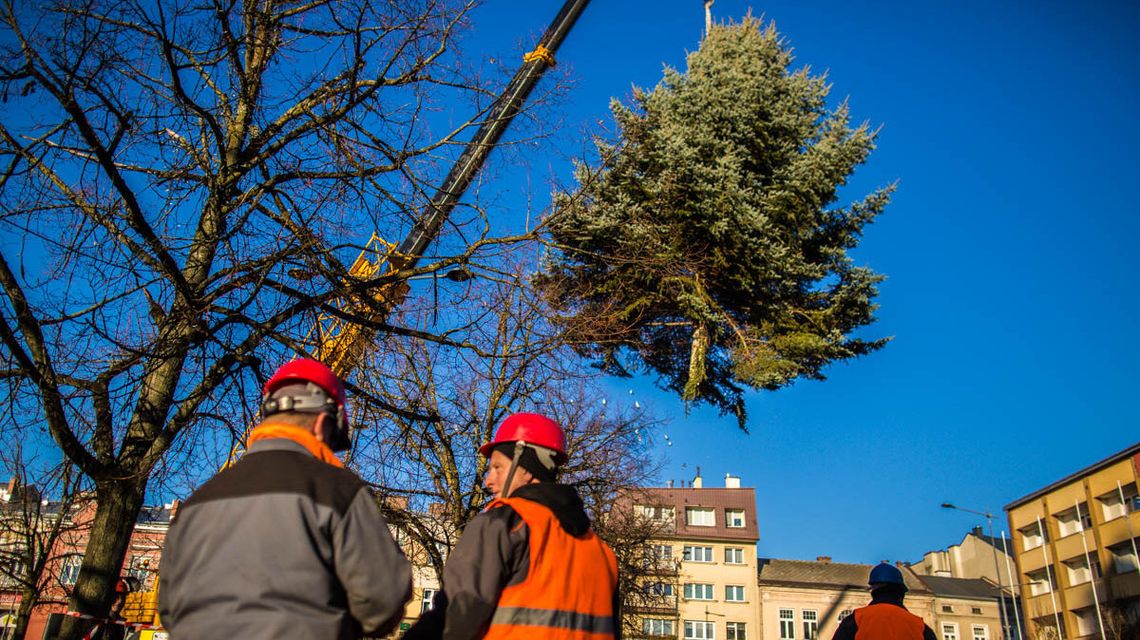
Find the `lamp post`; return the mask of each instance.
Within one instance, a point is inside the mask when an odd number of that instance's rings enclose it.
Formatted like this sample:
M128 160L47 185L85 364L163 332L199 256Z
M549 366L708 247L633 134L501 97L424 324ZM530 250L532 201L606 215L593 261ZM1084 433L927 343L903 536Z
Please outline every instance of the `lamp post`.
M1009 624L1005 609L1005 591L1001 583L1001 575L993 531L993 515L988 511L978 511L958 506L948 502L939 505L943 508L961 511L985 517L988 525L989 543L993 552L996 579L999 590L1000 605L999 610L1004 638L1012 638ZM1016 607L1016 598L1014 598L1014 607Z

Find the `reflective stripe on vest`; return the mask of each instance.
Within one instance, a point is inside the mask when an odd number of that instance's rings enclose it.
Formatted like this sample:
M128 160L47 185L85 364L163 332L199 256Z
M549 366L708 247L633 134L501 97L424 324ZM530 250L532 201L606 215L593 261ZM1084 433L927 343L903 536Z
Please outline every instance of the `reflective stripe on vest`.
M528 527L529 545L529 564L526 577L518 584L506 587L501 593L490 625L484 637L488 640L530 640L537 637L547 640L610 640L616 633L613 604L617 583L617 562L612 550L590 530L579 536L573 536L564 530L551 510L538 503L520 497L494 500L487 509L510 506Z
M560 610L523 608L519 607L504 607L496 610L492 620L492 624L501 624L548 627L600 634L614 634L614 621L612 616L596 616L579 612Z

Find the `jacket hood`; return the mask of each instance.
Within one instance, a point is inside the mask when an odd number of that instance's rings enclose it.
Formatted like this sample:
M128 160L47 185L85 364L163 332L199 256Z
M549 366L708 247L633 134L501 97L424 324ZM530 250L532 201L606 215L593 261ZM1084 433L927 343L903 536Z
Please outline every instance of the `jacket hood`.
M582 535L590 529L590 520L584 509L584 505L575 488L562 484L541 482L522 486L515 490L511 497L523 498L541 504L552 511L565 531L575 536Z

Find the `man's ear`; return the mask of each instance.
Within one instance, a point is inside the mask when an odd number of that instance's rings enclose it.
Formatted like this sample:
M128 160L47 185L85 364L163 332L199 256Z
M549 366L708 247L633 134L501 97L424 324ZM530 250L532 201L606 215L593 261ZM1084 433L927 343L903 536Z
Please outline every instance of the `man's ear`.
M323 443L327 444L328 442L325 424L327 414L323 413L318 413L313 423L312 427L312 431L317 438L319 440Z

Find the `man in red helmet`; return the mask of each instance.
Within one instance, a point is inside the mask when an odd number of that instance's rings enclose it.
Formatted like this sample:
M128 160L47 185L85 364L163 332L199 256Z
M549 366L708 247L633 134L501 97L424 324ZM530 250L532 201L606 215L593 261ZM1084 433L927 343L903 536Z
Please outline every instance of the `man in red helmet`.
M160 618L175 640L205 638L354 638L386 635L399 621L411 590L410 565L397 546L366 484L334 455L352 445L343 383L323 363L303 358L282 366L263 387L260 424L250 433L248 450L237 463L214 476L180 507L167 537L160 573Z
M531 638L567 640L597 640L621 637L617 604L617 564L612 550L593 533L578 492L572 487L554 482L559 468L567 461L564 431L553 420L537 414L523 413L511 415L501 424L493 440L479 449L489 462L483 485L495 497L486 509L466 526L444 569L442 592L436 596L433 609L423 615L406 635L406 640L444 638L448 640Z

